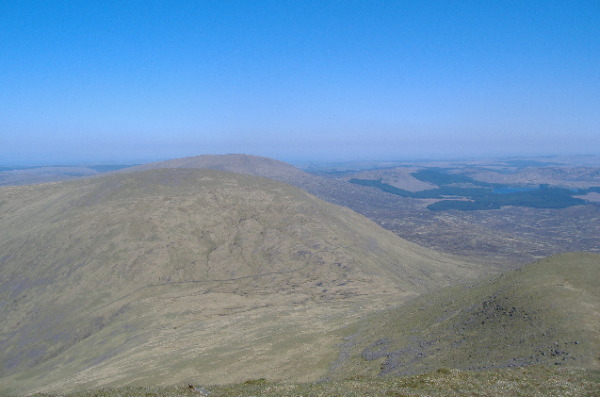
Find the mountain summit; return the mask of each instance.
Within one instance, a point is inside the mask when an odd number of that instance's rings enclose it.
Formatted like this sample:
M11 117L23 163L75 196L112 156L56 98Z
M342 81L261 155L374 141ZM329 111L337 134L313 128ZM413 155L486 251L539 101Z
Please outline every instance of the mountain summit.
M170 160L145 164L127 168L119 172L126 172L156 169L175 168L210 169L233 172L240 174L258 176L290 183L312 177L311 175L295 167L290 164L276 159L244 154L230 154L226 155L204 155L174 159Z

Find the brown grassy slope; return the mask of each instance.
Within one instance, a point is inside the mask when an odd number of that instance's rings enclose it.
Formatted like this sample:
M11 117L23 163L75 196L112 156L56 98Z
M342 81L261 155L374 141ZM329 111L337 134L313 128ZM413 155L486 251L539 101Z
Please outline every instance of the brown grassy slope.
M166 169L123 174L62 183L0 188L0 271L0 317L0 391L24 392L62 390L103 385L151 384L158 385L197 380L221 383L262 376L275 379L312 380L322 377L334 356L340 328L361 315L437 287L480 275L482 269L409 243L350 210L328 204L294 187L270 180L211 170Z
M342 356L332 371L332 376L353 374L372 375L401 375L429 372L441 367L476 370L536 365L600 368L600 255L588 253L570 253L547 258L490 280L467 286L455 286L422 296L401 307L370 316L351 327L342 347Z

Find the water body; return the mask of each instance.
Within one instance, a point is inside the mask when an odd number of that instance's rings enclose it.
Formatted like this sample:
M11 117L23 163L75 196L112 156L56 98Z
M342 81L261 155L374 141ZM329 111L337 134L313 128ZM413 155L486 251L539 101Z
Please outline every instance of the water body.
M493 189L491 193L498 194L508 194L522 192L533 191L539 189L539 187L512 187L506 186L504 187L498 187Z

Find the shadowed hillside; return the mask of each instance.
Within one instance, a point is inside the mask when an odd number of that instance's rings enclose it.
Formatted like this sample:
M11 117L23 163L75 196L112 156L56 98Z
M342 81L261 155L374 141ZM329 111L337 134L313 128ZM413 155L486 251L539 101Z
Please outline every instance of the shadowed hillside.
M341 347L341 357L332 370L332 375L404 375L434 371L439 368L453 368L465 370L497 369L535 365L600 368L600 254L572 253L547 258L484 282L447 288L420 297L398 308L379 313L362 320L350 330Z
M328 204L292 186L267 179L211 170L162 169L35 186L0 188L0 269L0 317L0 392L26 393L110 385L146 384L167 385L190 381L225 383L256 377L301 381L321 378L337 354L335 346L341 335L341 328L367 313L396 304L425 291L481 275L482 269L406 242L350 210Z

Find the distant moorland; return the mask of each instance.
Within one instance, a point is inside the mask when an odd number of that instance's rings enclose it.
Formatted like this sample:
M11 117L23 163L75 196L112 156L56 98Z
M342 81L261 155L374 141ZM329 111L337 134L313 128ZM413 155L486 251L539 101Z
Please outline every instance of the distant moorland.
M324 165L305 165L305 169L315 175L337 183L334 188L326 189L324 183L306 189L326 200L350 207L404 238L424 246L459 255L464 255L504 266L516 265L554 254L573 251L600 252L600 160L594 156L566 159L550 158L519 160L444 161L393 163L351 163ZM355 186L354 191L338 183L345 182Z

